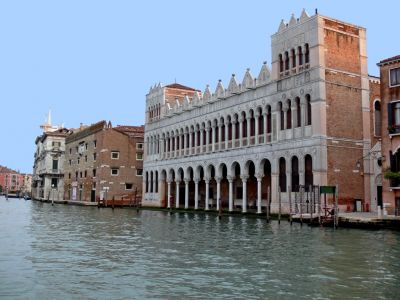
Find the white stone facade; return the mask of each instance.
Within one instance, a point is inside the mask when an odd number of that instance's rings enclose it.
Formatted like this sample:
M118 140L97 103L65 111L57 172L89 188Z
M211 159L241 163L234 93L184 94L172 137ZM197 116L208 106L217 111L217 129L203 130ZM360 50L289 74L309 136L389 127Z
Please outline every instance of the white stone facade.
M220 80L213 94L208 86L203 93L195 91L190 95L172 102L166 95L170 88L160 84L152 87L146 97L145 151L143 193L143 205L164 207L218 209L221 204L225 210L233 211L237 208L246 213L250 207L261 213L267 198L271 198L271 212L277 212L280 189L283 212L289 212L289 190L295 191L297 185L327 185L327 144L326 99L322 60L322 36L319 15L310 17L303 11L299 19L292 18L288 24L281 23L278 32L272 36L272 70L265 63L256 78L247 70L240 85L233 74L226 90Z

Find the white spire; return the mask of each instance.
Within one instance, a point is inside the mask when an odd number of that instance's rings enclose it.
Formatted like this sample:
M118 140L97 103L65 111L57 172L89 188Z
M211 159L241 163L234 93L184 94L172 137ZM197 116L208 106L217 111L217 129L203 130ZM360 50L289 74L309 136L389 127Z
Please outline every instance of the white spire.
M51 109L49 109L47 120L47 125L51 126L52 122L51 113Z

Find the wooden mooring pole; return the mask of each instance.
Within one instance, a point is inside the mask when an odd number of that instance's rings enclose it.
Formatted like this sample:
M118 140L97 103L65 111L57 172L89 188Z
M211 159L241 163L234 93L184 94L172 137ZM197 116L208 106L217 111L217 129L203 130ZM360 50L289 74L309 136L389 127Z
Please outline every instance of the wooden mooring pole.
M278 201L279 199L278 206L279 204L278 209L278 224L280 224L281 218L281 191L280 187L278 188L279 194Z
M292 207L291 194L291 190L289 185L289 221L291 226L292 224Z
M270 200L270 186L268 186L267 192L267 196L266 211L266 220L268 224L269 222L269 216Z

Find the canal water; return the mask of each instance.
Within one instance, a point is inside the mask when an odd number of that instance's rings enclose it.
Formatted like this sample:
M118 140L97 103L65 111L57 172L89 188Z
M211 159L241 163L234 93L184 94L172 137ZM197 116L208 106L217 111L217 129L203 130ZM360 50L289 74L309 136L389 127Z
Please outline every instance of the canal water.
M89 207L44 204L32 201L0 198L0 299L211 299L400 299L400 233L391 231L371 231L344 229L338 230L302 227L298 223L291 226L285 221L279 225L276 221L268 224L262 219L226 216L220 221L216 215L180 213L170 215L166 212L123 209L100 209Z

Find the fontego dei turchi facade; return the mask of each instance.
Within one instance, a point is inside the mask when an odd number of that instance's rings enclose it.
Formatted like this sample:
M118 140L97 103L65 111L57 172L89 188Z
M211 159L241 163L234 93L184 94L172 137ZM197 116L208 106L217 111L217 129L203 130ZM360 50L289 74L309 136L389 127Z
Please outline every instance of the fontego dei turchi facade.
M280 190L283 210L288 211L289 191L297 191L299 186L322 185L339 185L339 203L347 209L357 200L362 202L364 209L376 208L376 179L380 171L370 154L373 147L379 148L379 134L375 134L371 121L372 90L379 90L379 80L367 75L366 32L364 28L316 14L309 17L304 10L299 18L292 17L287 25L282 21L277 32L272 35L272 63L271 70L265 63L256 78L247 70L241 83L233 74L227 88L219 81L213 94L207 86L204 92L178 84L164 86L160 84L152 87L146 97L145 154L143 184L143 206L207 209L219 209L220 204L227 212L238 208L244 212L251 208L261 212L270 194L272 213L278 210L278 194ZM361 167L356 167L361 160Z

